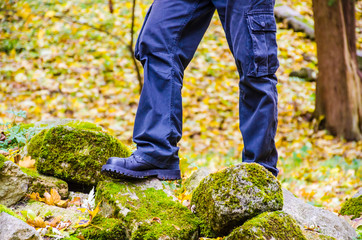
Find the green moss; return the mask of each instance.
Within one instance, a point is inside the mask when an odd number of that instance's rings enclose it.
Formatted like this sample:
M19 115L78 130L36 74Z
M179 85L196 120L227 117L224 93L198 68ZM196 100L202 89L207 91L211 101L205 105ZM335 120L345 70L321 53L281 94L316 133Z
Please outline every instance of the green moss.
M251 240L272 239L287 240L291 239L300 240L306 240L306 239L296 221L287 214L280 211L274 212L265 212L245 222L242 226L235 229L233 231L225 240L237 240L242 239Z
M352 219L358 218L361 216L362 212L362 195L356 198L352 198L348 200L344 203L340 212L341 215L352 215L353 217Z
M129 149L117 139L110 135L100 130L101 128L92 123L82 122L70 122L65 125L59 125L55 127L41 131L40 133L33 137L28 145L28 152L31 157L37 160L36 165L38 171L44 174L54 176L67 181L87 185L95 185L98 181L106 179L100 172L101 167L105 164L108 158L113 156L124 157L131 155Z
M97 189L96 200L106 202L114 207L114 217L122 219L128 227L135 223L139 223L137 230L133 231L131 239L135 240L158 239L168 236L172 239L192 239L193 235L197 230L200 222L194 214L181 204L173 201L171 197L166 194L163 190L158 190L151 188L143 190L135 186L131 183L127 185L111 182L100 182ZM155 220L155 218L160 219L161 223ZM129 190L136 189L134 192Z
M214 207L214 201L222 202L230 209L240 208L240 200L236 196L245 193L251 188L255 188L260 189L255 197L263 199L263 204L267 204L272 201L273 201L279 205L281 210L283 205L283 196L280 183L278 182L279 186L279 190L276 192L265 190L266 186L273 182L275 177L261 166L259 164L251 163L240 165L244 172L248 172L246 176L241 176L237 173L241 170L232 167L219 172L214 173L203 179L200 184L195 190L192 196L191 205L196 204L197 206L197 215L205 222L201 226L201 236L214 237L226 234L228 230L224 228L221 233L216 231L213 226L215 222L214 218L218 215L218 209ZM246 217L235 222L230 222L230 225L239 225L248 219L261 213L256 211L252 208L247 208L245 214ZM240 177L242 181L251 182L249 186L243 186L242 193L238 194L240 191ZM229 195L226 191L227 188L234 192ZM220 194L221 192L225 192L225 194ZM234 177L238 175L238 179ZM248 203L253 205L253 202Z
M64 125L67 126L74 128L88 130L98 131L102 131L102 128L99 126L95 124L90 122L76 121L72 121Z
M9 161L6 157L1 154L0 155L0 170L1 170L4 164L4 162Z
M26 167L20 167L23 172L29 176L30 176L34 178L38 177L40 176L38 172L34 169L24 168Z
M26 221L25 218L17 214L5 206L0 204L0 213L4 212L21 220L25 222Z
M127 240L125 228L123 224L120 220L112 218L105 218L97 216L93 219L93 220L91 225L86 228L81 228L76 231L75 235L78 236L82 236L86 239L109 240Z

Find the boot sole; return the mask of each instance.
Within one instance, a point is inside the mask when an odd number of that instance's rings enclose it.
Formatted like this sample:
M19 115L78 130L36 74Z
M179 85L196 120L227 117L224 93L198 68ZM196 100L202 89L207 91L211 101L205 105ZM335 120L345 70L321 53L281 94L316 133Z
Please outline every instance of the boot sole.
M181 179L181 174L180 170L155 169L140 171L135 171L109 164L105 164L107 165L103 165L101 171L103 174L113 178L120 179L142 179L152 177L156 177L161 180L176 180Z

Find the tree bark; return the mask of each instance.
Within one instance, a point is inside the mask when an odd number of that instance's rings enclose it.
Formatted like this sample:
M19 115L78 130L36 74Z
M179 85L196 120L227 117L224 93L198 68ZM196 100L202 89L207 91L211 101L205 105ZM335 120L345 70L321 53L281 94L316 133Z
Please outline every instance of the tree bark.
M324 117L326 129L330 131L333 135L341 136L348 140L362 140L362 84L358 72L356 57L355 20L354 9L354 0L313 0L313 8L315 23L315 30L319 73L317 81L316 94L316 109L315 114L318 118Z

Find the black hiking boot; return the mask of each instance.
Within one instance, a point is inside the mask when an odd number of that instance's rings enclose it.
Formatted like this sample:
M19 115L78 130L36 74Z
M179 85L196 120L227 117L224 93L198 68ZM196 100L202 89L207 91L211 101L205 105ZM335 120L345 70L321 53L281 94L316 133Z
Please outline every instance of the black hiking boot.
M181 179L181 174L179 168L175 169L165 169L159 168L149 163L144 160L139 156L132 154L130 157L124 158L113 157L109 158L106 164L102 166L101 172L104 174L113 178L122 179L126 178L131 179L139 179L151 177L156 177L161 180L176 180Z

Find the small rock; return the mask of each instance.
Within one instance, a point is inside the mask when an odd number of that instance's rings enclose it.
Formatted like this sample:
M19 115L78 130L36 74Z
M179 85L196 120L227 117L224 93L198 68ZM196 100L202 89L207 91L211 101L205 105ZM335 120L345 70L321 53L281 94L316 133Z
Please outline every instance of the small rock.
M0 239L3 240L40 240L41 238L35 228L34 228L22 221L17 218L10 215L4 212L0 213Z
M205 229L205 235L213 237L215 236L224 236L230 233L236 227L242 225L245 221L262 213L268 211L272 211L281 210L283 206L283 197L280 183L270 172L260 165L255 163L242 163L219 172L211 174L202 180L198 187L194 191L191 202L191 208L200 219L204 220L206 225L211 231Z
M288 75L291 77L297 77L305 80L306 81L311 82L315 82L317 78L317 74L313 69L309 68L302 68L298 71L293 71Z
M317 228L320 233L338 239L350 240L354 239L357 235L353 228L344 220L333 213L327 210L313 206L304 202L300 199L295 197L292 193L285 189L283 189L284 200L284 204L283 211L287 213L293 217L297 222L301 228L308 227L312 226Z
M3 166L0 170L0 203L6 206L10 206L16 203L22 199L27 193L30 181L30 177L21 171L20 167L10 161L5 161Z
M195 215L185 207L178 202L174 200L165 186L157 179L150 179L146 180L131 180L118 182L106 181L100 182L97 187L96 200L98 202L102 201L99 214L104 217L111 218L117 218L123 221L127 233L128 239L174 239L183 240L198 239L199 221Z
M55 189L63 199L68 197L68 184L64 181L54 177L42 175L40 174L35 170L30 169L26 168L21 168L23 172L24 172L31 178L29 187L28 192L29 193L36 192L40 194L42 197L45 191L50 192L51 189Z
M286 213L279 211L274 212L266 212L259 215L251 219L246 222L241 226L233 230L231 234L224 239L227 240L237 240L244 239L242 240L261 239L268 239L289 240L293 239L298 240L306 240L306 239L296 221Z

